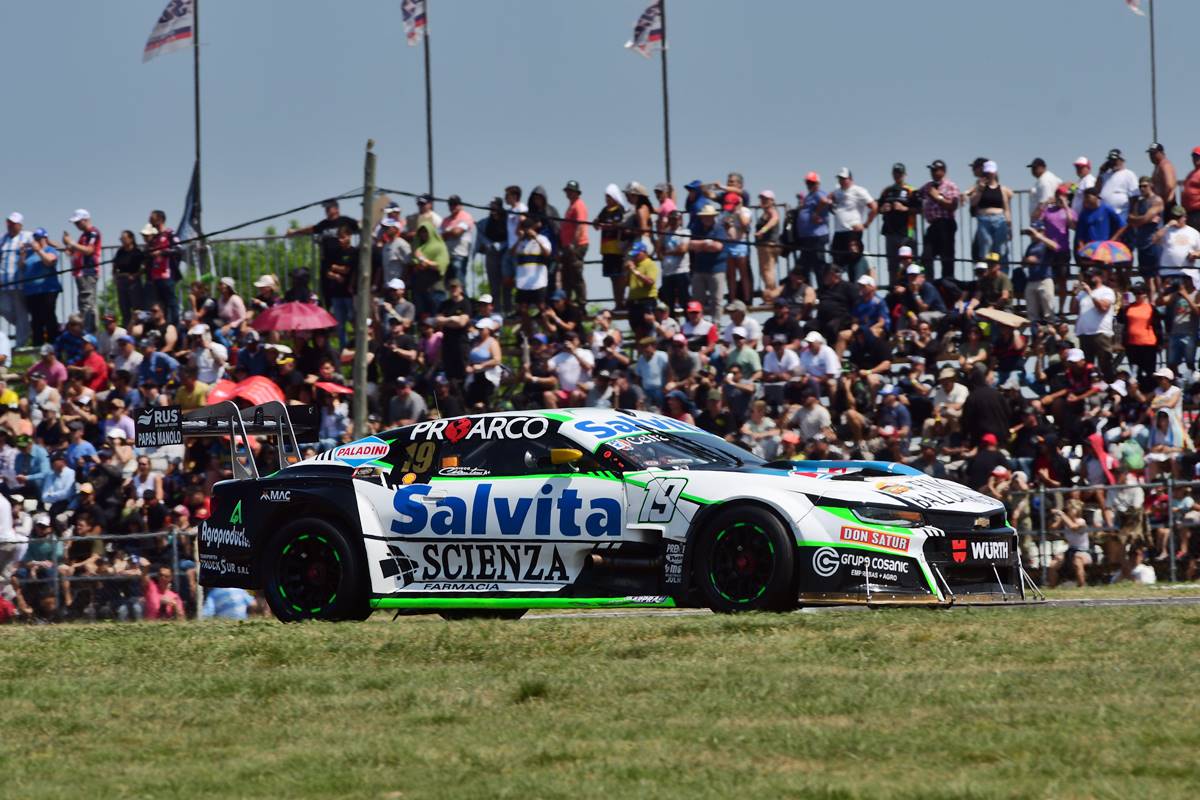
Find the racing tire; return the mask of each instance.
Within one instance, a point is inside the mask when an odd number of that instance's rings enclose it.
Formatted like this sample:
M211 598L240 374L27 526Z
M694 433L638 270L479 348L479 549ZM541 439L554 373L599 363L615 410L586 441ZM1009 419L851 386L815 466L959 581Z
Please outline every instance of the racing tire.
M736 506L718 512L700 531L697 540L693 574L695 583L706 605L715 612L726 613L749 611L786 611L796 607L795 574L795 547L791 537L777 518L766 510L751 506Z
M492 619L517 620L521 618L527 613L527 609L498 609L490 610L450 609L437 612L442 618L449 621L475 619Z
M286 622L309 620L365 620L371 613L367 592L367 574L362 558L342 531L327 521L317 518L302 518L286 525L270 538L264 548L261 561L264 578L264 595L272 611L279 620Z

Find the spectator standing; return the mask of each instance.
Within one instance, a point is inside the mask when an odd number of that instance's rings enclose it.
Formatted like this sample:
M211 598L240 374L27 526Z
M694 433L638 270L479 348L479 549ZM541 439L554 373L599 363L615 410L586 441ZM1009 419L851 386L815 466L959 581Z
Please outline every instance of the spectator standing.
M779 293L779 282L777 264L780 248L779 244L783 228L783 221L776 205L776 196L772 190L768 189L759 193L760 210L754 236L761 280L761 297L764 302L772 302Z
M553 254L552 243L540 232L540 220L532 217L522 222L520 238L513 250L515 268L516 306L519 314L523 314L531 307L539 309L545 305L549 279L548 266Z
M145 254L137 245L136 238L131 230L123 230L120 235L120 245L113 258L113 272L122 324L127 329L132 323L133 311L144 307L142 280L144 272Z
M1187 222L1192 228L1200 229L1200 146L1192 149L1191 155L1193 168L1185 178L1180 194L1180 201L1186 213Z
M147 228L143 228L143 236L152 228L148 247L151 267L149 273L150 285L154 299L161 305L171 324L178 325L180 320L179 302L175 288L180 278L179 264L182 256L179 239L174 230L167 226L165 212L155 209L150 215Z
M1046 235L1040 223L1036 223L1024 231L1032 240L1023 257L1023 264L1026 270L1027 278L1024 293L1026 316L1035 323L1042 321L1053 321L1058 316L1058 308L1055 297L1055 278L1054 265L1060 244L1056 240ZM1061 195L1054 201L1061 204Z
M507 241L507 217L502 200L494 197L489 206L489 213L477 229L480 245L485 255L485 268L489 288L494 297L499 298L501 314L507 315L512 312L512 303L511 292L505 271L508 248Z
M413 250L411 258L412 293L417 315L434 314L446 297L446 276L450 262L450 253L435 224L431 219L419 219L413 241Z
M96 293L99 270L102 254L102 240L101 233L92 222L89 211L81 208L76 210L67 220L80 231L78 240L72 239L68 232L64 231L62 240L64 249L71 258L73 275L76 285L76 295L78 310L84 320L84 326L87 333L94 334L97 328L96 309Z
M691 278L690 271L689 244L690 235L687 227L683 225L682 211L674 209L668 213L664 229L657 244L657 250L662 260L662 284L659 296L671 309L673 314L686 307L689 302Z
M922 264L931 276L934 259L941 259L941 278L953 278L955 274L955 243L957 231L956 215L960 200L959 188L946 177L946 163L938 158L928 165L930 180L922 186L918 193L921 203L921 212L926 224Z
M1132 229L1134 250L1137 256L1139 275L1149 286L1151 292L1157 295L1159 262L1161 258L1161 245L1153 243L1154 236L1162 226L1165 207L1162 198L1152 189L1152 178L1143 176L1139 181L1139 194L1132 199L1128 219L1128 226Z
M1181 364L1193 370L1197 336L1200 335L1197 324L1200 317L1200 297L1197 297L1192 274L1185 273L1177 280L1164 280L1164 290L1158 301L1167 309L1168 331L1167 365L1177 371Z
M1000 257L1001 268L1008 273L1008 245L1011 220L1011 206L1012 190L999 181L997 162L988 160L981 166L982 176L968 194L971 210L976 219L976 229L973 241L973 257L977 260L983 260L989 253L997 253Z
M659 266L650 255L644 242L636 241L629 249L625 262L628 273L628 319L635 336L646 335L654 328L654 313L658 300L658 288Z
M1058 246L1053 248L1046 244L1054 281L1054 288L1060 304L1058 311L1061 315L1061 305L1067 298L1066 286L1072 260L1072 253L1070 245L1070 231L1074 224L1075 217L1071 206L1070 187L1064 183L1056 190L1054 200L1041 208L1040 213L1035 215L1034 223L1041 223L1041 232Z
M442 333L441 346L441 355L442 367L446 377L455 382L455 389L459 388L467 373L469 339L468 339L471 322L470 300L466 297L460 280L456 279L449 282L449 294L437 308L437 315L433 321Z
M558 220L561 219L558 209L549 203L546 191L543 186L539 185L534 187L529 196L529 207L527 219L537 220L539 224L539 232L551 243L551 252L547 262L548 290L557 289L558 281L558 271L559 241L560 233Z
M59 325L56 314L57 300L62 288L58 276L58 251L49 241L47 231L38 227L24 251L20 285L25 297L25 305L29 311L31 326L31 342L34 346L54 342L59 334Z
M830 231L828 221L828 211L830 204L827 193L820 189L821 178L817 172L811 171L805 176L806 192L797 196L800 201L792 228L792 239L799 252L798 267L804 270L807 282L818 282L822 277L821 270L829 243Z
M851 255L849 241L853 239L861 242L863 231L871 224L878 212L878 205L867 190L855 184L850 169L843 166L837 173L839 188L831 193L828 200L834 217L834 232L832 244L832 261L844 267L849 264Z
M1058 187L1062 184L1061 179L1048 169L1045 160L1040 157L1035 157L1027 166L1035 180L1030 192L1031 208L1031 221L1039 218L1041 210L1054 201Z
M1198 277L1194 271L1195 260L1200 257L1200 232L1185 221L1182 209L1176 206L1167 211L1167 223L1151 237L1151 244L1162 246L1158 274L1164 279L1181 275L1191 271L1193 278Z
M579 183L574 180L568 180L564 188L568 203L564 221L559 228L562 289L566 292L570 301L583 305L587 300L587 290L584 275L584 264L589 245L588 224L588 210L583 200Z
M285 235L289 237L311 235L316 239L319 252L319 274L323 279L328 273L335 257L340 255L339 233L344 228L348 228L352 236L358 232L358 222L352 218L341 216L338 200L330 199L322 203L325 217L313 225L301 228L288 230Z
M15 326L16 332L15 344L19 347L25 346L29 341L31 324L25 301L25 295L19 281L22 273L27 247L32 244L32 234L23 229L24 216L19 212L12 212L6 219L6 231L4 236L0 238L0 318Z
M639 355L632 368L639 379L641 387L650 403L657 407L661 407L664 399L664 387L668 373L669 363L668 355L657 348L657 340L651 335L638 340Z
M1076 330L1084 356L1088 361L1096 364L1105 380L1110 381L1114 379L1112 358L1116 296L1114 291L1105 285L1100 270L1093 268L1085 272L1083 278L1077 285L1072 311L1077 312Z
M465 397L466 402L474 407L486 409L493 394L500 382L502 357L500 344L493 334L496 324L489 318L485 317L474 322L479 335L467 354Z
M1103 166L1098 181L1101 199L1111 207L1121 217L1123 224L1128 214L1131 198L1138 193L1138 180L1136 174L1125 166L1125 160L1120 149L1114 148L1108 152L1107 160Z
M889 279L889 284L896 284L903 280L898 254L900 247L911 245L915 233L916 205L914 188L905 182L906 168L903 163L897 162L892 165L893 183L881 191L878 201L884 239Z
M380 280L385 286L396 280L402 280L411 265L412 244L401 235L403 222L386 217L380 224L380 233L378 238L381 269Z
M1083 208L1084 194L1086 190L1095 186L1097 181L1096 177L1092 172L1091 160L1084 156L1080 156L1073 163L1077 178L1075 192L1072 201L1072 212L1077 219L1081 213Z
M1153 168L1151 179L1153 193L1160 199L1165 206L1170 206L1176 203L1177 176L1175 167L1165 154L1165 149L1161 143L1153 142L1147 149L1147 153Z
M615 183L609 183L605 189L605 203L592 224L600 231L600 247L603 277L610 278L614 300L614 306L619 309L624 308L625 275L623 258L624 254L620 225L625 215L625 208L620 191Z
M1084 191L1083 207L1076 220L1076 254L1089 242L1119 239L1125 231L1125 221L1118 212L1102 200L1100 188L1094 186Z
M1162 336L1163 322L1156 307L1149 301L1146 285L1139 283L1132 288L1134 298L1133 302L1123 306L1117 316L1123 332L1123 346L1130 364L1137 368L1139 383L1144 389L1148 387L1154 373L1158 353L1165 343Z
M743 204L741 192L731 191L725 194L723 200L723 213L720 222L726 230L728 241L726 248L726 273L729 298L749 303L753 301L753 283L749 263L749 233L752 227L752 217L750 212Z
M690 243L692 296L702 304L705 314L712 320L718 320L720 304L726 293L726 233L722 227L716 224L718 210L713 204L705 204L696 213L696 224L691 228L692 236Z

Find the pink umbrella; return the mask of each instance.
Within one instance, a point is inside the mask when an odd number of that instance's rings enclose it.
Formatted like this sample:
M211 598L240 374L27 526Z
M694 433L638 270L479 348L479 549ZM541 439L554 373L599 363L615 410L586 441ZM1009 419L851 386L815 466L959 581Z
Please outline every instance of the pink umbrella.
M261 331L283 331L288 332L326 329L337 326L337 320L329 312L317 305L303 302L288 302L276 305L257 315L251 324L254 329Z
M274 382L263 376L254 376L237 383L226 380L219 381L211 387L205 404L210 405L238 398L243 399L254 405L259 405L274 400L287 402L283 392Z
M316 381L313 386L333 394L354 394L353 388L331 382L323 381Z

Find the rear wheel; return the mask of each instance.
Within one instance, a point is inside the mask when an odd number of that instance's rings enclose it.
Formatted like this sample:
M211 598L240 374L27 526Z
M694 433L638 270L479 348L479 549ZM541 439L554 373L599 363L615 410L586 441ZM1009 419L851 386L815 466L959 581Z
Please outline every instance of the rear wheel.
M371 614L366 591L366 577L362 559L341 530L322 519L306 518L287 524L268 541L263 553L263 573L265 577L265 597L276 617L283 621L297 621L309 619L338 620L362 620Z
M694 571L695 581L709 608L718 612L730 612L760 610L787 610L795 606L794 577L794 546L789 535L777 518L765 510L750 506L728 508L718 513L699 533Z

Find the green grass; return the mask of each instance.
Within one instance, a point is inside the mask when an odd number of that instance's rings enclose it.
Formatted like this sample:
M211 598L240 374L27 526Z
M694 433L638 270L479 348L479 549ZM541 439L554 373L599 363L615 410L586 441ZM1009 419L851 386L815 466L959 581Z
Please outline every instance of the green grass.
M1200 607L897 610L811 614L444 622L432 617L358 625L200 624L87 625L0 630L0 797L540 798L617 797L866 798L1187 797L1200 790L1196 685L1200 656Z

